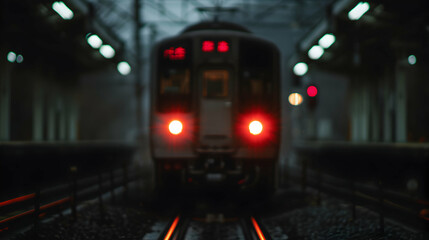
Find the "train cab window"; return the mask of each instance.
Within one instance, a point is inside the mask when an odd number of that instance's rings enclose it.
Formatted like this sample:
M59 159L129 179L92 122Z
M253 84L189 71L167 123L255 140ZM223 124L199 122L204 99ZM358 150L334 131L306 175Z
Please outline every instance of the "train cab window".
M229 71L225 70L205 70L203 73L203 96L209 98L223 98L228 96Z
M239 111L245 112L256 107L257 108L262 108L269 111L272 106L274 92L273 91L271 75L266 69L256 68L251 69L245 68L241 76L239 83Z
M193 43L189 40L172 41L168 41L159 46L157 54L158 58L158 62L156 70L157 87L156 85L157 98L155 103L157 111L166 113L171 112L188 112L192 110L193 87L192 82L192 51L190 51L192 44Z
M190 70L186 68L180 67L162 68L159 74L158 101L158 111L163 112L177 111L186 112L190 111L191 107L191 101L192 97L191 92L191 81Z
M274 57L272 48L264 43L254 40L246 40L242 39L240 43L240 70L238 87L239 99L239 111L245 112L251 109L260 108L270 111L273 106L274 99L273 78L273 70L274 72L273 61Z
M263 97L268 96L272 94L272 85L271 81L267 80L267 76L265 76L264 72L260 70L259 71L255 71L247 70L248 71L244 71L242 78L241 85L242 94L247 95L249 95L253 97Z
M250 91L254 95L260 96L263 95L264 91L263 81L260 79L249 79Z
M190 73L188 69L167 69L161 76L160 94L189 94L190 92Z

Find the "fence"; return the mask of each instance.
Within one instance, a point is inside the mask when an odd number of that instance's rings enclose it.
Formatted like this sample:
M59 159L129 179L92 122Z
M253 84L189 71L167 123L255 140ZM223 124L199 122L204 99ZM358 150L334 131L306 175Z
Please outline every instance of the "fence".
M351 211L351 218L356 219L356 206L360 205L379 213L379 230L384 233L384 222L386 216L393 218L405 224L425 230L429 229L428 173L429 165L429 144L365 144L330 142L302 142L294 145L298 158L297 165L293 166L289 170L294 179L300 182L303 192L309 186L317 190L317 201L320 202L322 192L350 201Z
M109 193L112 201L116 201L119 190L126 197L128 183L135 180L141 176L138 171L129 169L135 147L131 144L111 143L83 143L61 144L9 144L0 144L0 153L1 179L4 184L1 188L0 211L0 236L20 227L34 225L34 230L37 234L40 220L50 215L69 211L75 220L77 216L77 208L79 203L92 199L98 199L100 211L103 212L103 194Z

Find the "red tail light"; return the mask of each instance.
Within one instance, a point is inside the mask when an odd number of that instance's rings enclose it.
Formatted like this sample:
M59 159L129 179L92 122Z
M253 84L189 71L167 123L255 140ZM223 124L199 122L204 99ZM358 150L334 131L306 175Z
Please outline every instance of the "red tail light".
M168 128L171 134L176 135L180 134L181 133L183 129L183 125L180 121L176 120L174 120L170 122Z
M261 134L263 130L263 126L261 122L256 120L255 120L251 122L250 121L249 128L249 132L253 135L257 135Z

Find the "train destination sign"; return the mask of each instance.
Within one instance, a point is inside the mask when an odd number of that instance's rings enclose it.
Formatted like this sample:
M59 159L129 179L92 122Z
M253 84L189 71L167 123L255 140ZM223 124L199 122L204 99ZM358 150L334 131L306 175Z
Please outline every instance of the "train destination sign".
M184 60L186 56L186 52L185 48L178 46L180 47L173 48L175 47L171 47L169 48L164 50L164 58L172 60Z
M219 41L217 42L209 40L206 40L202 42L202 46L201 50L204 52L214 52L215 50L218 52L228 52L229 50L229 43L226 41Z

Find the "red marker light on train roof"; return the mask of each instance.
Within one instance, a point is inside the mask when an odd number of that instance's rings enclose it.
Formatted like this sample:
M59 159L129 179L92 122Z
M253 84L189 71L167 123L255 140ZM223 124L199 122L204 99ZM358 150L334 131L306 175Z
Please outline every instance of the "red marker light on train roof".
M220 41L218 42L217 51L220 52L228 52L229 50L229 46L228 42L224 41Z
M174 135L177 135L181 133L183 129L183 124L178 120L174 120L170 122L168 128L170 133Z
M253 135L257 135L261 134L262 130L263 130L263 126L261 122L259 121L253 120L255 121L252 121L249 125L249 132Z
M212 41L203 41L202 46L202 51L205 52L210 52L214 51L214 42Z

